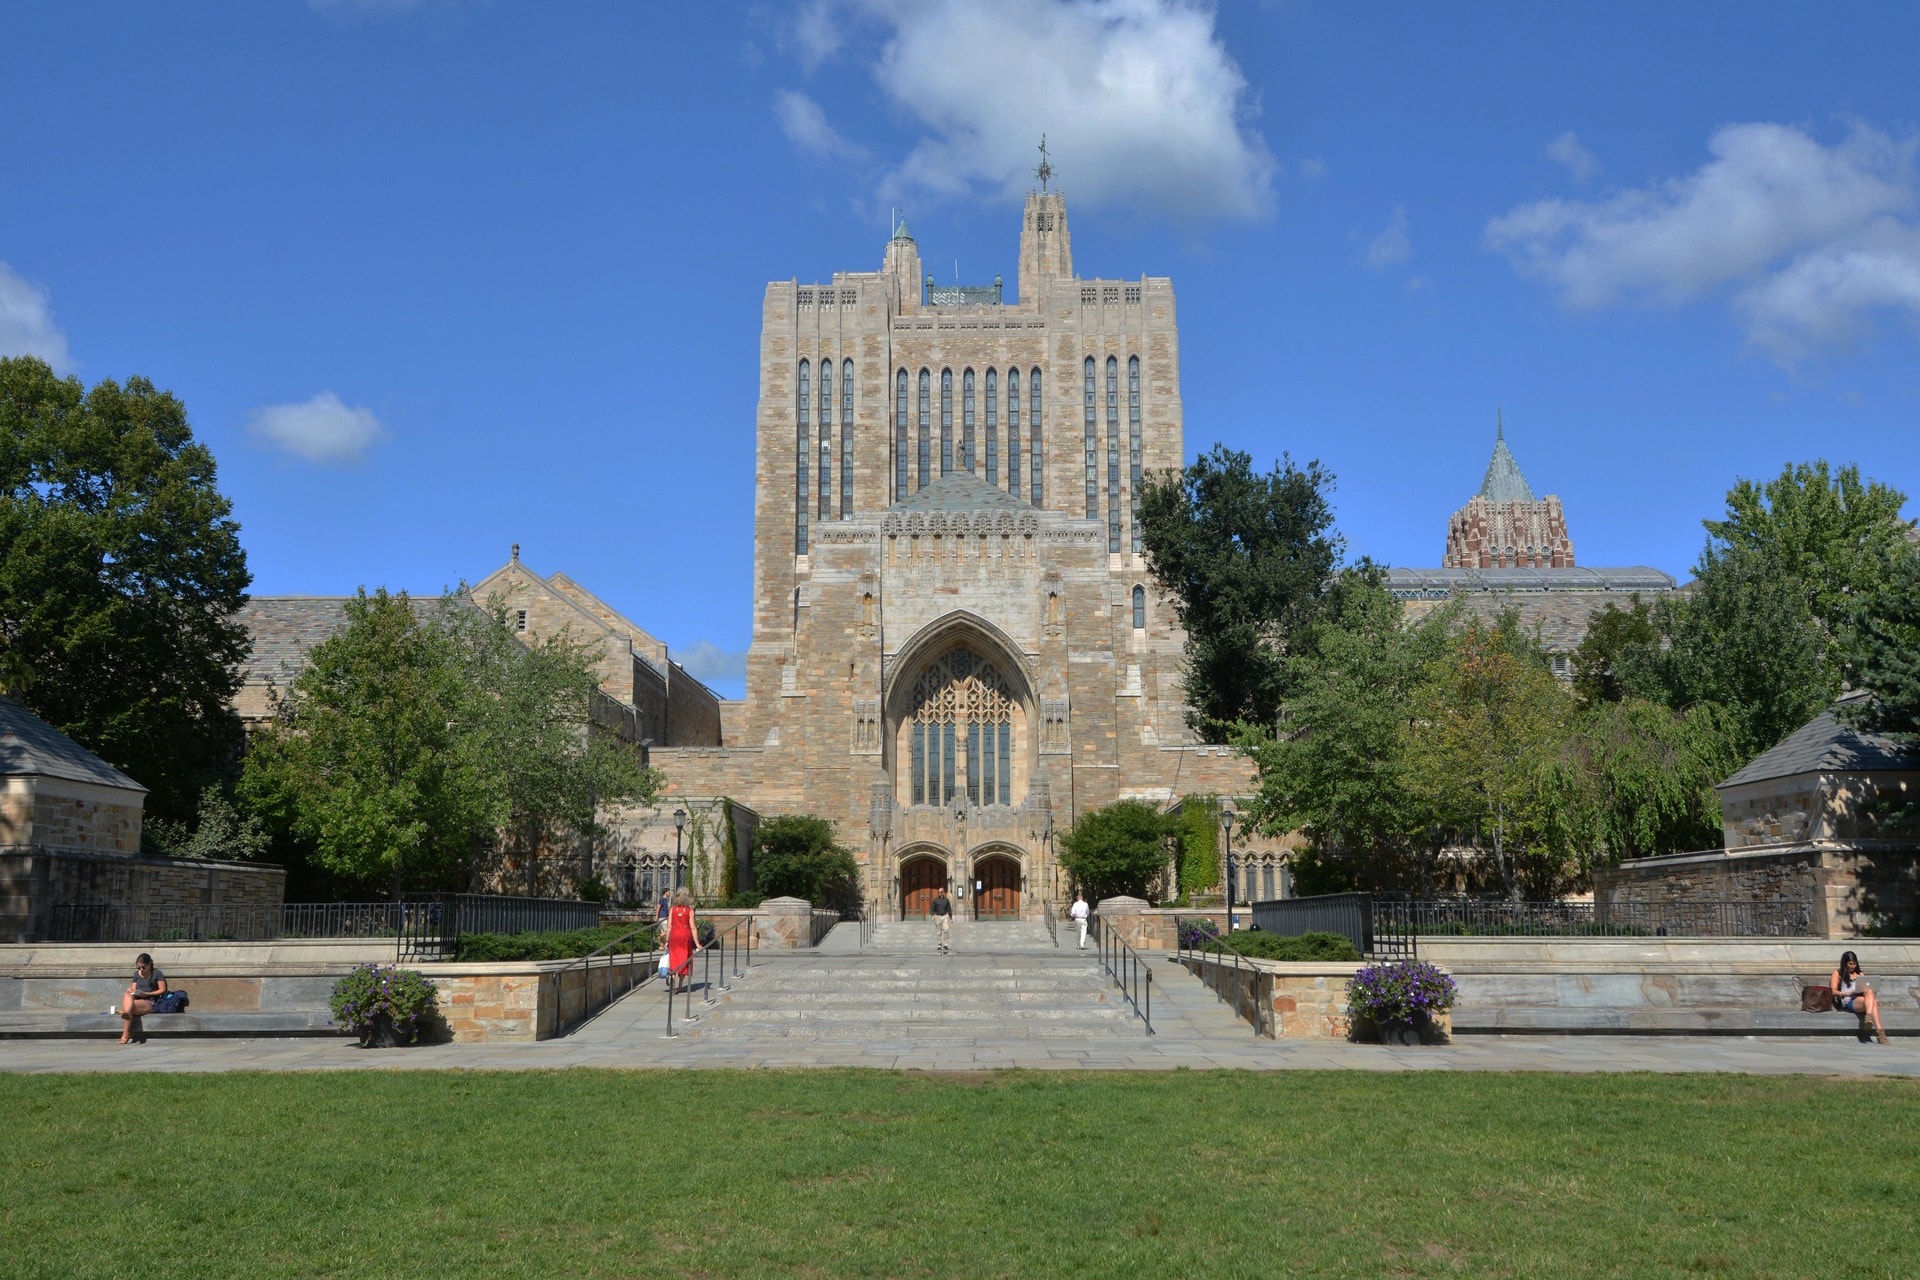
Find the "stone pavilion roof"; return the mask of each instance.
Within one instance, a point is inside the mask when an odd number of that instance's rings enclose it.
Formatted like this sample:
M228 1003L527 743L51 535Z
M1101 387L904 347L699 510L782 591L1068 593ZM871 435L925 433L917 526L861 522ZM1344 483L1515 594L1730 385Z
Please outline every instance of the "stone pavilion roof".
M28 710L24 705L10 697L0 697L0 776L44 776L145 793L146 788Z
M1022 512L1035 511L1031 504L965 470L958 470L931 483L893 506L892 510L906 512L969 512L1002 510Z
M1857 729L1839 719L1838 708L1860 702L1866 695L1857 692L1840 700L1718 785L1723 788L1805 774L1920 771L1920 748L1909 747L1887 736Z

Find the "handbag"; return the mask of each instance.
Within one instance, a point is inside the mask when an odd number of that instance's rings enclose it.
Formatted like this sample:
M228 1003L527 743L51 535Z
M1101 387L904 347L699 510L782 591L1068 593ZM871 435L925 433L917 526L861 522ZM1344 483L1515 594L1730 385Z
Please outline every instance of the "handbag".
M1803 987L1801 1008L1803 1012L1818 1013L1830 1012L1837 1008L1832 988L1825 985L1809 985Z

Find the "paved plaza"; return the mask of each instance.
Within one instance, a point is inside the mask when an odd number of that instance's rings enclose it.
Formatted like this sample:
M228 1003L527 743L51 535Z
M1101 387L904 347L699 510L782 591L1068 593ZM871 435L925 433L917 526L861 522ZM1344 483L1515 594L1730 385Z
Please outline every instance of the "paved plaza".
M969 1071L988 1069L1109 1070L1622 1071L1920 1075L1920 1039L1898 1039L1886 1047L1839 1038L1578 1035L1466 1036L1446 1047L1394 1048L1330 1040L1263 1040L1164 953L1151 956L1153 1035L1087 954L1020 927L960 932L952 956L934 956L914 926L900 926L865 951L762 953L747 974L728 978L728 991L695 989L691 1024L681 1016L686 997L676 1001L675 1037L667 1037L663 994L651 985L627 996L563 1039L521 1044L446 1044L385 1051L366 1051L341 1038L228 1039L155 1037L129 1048L98 1039L17 1039L0 1041L0 1070L13 1072L311 1070L544 1070L570 1067L752 1069L858 1068Z

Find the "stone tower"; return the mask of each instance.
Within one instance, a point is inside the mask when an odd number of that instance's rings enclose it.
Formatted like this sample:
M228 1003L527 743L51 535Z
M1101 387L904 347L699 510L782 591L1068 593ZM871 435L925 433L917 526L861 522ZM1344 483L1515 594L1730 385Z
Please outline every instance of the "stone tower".
M1496 444L1479 492L1451 516L1442 566L1448 568L1575 568L1574 553L1558 496L1536 499L1504 439L1503 423L1497 420Z

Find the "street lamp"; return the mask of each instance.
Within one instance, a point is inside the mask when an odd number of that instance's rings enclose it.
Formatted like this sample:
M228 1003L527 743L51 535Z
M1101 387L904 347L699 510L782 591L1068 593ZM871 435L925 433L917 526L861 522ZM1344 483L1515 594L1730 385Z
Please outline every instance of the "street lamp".
M682 886L683 874L682 835L687 819L687 815L684 809L676 809L673 814L676 834L676 846L674 868L674 886L676 890Z
M1232 828L1237 816L1229 806L1221 811L1221 818L1225 831L1226 844L1225 851L1226 909L1227 932L1231 933L1235 927L1234 904L1234 877L1235 869L1231 841Z

